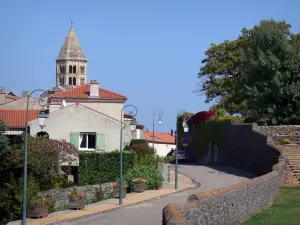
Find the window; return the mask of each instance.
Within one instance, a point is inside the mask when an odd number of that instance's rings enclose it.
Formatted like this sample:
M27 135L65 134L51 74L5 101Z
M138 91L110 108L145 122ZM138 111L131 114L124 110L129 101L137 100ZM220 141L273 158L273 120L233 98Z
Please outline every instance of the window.
M73 73L76 73L76 66L73 66Z
M69 77L69 85L72 85L72 79L73 78Z
M102 133L86 132L71 132L70 135L70 141L77 149L82 150L90 151L92 150L105 151L106 149L106 134Z
M74 77L73 80L73 86L76 86L76 77Z
M69 73L72 73L72 66L70 64L69 69Z
M79 144L80 144L79 148L83 150L95 150L96 148L96 134L94 133L80 133L79 140Z

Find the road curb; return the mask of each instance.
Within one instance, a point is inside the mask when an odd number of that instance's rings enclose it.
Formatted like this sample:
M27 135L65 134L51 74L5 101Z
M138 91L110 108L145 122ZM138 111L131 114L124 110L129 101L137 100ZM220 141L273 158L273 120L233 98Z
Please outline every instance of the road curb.
M123 209L134 206L136 205L146 203L155 200L168 197L175 194L185 191L193 189L195 189L201 186L201 184L193 179L182 173L178 172L179 173L186 177L187 177L192 180L195 185L195 186L185 188L177 191L159 196L145 200L139 201L135 203L130 204L121 206L116 208L105 210L100 212L96 212L94 213L81 216L70 219L67 219L59 221L52 223L46 224L49 225L63 225L72 222L87 218L94 217L92 216L100 215L114 211L120 210Z

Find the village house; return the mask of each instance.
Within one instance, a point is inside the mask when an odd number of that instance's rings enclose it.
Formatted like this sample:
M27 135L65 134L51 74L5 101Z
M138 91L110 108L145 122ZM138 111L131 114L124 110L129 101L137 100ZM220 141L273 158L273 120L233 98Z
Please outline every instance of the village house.
M175 141L175 137L172 130L171 131L170 133L166 132L154 132L154 149L156 150L156 154L160 156L166 156L172 149L175 150L176 148ZM153 132L149 131L145 131L144 133L143 131L144 137L144 139L149 141L149 146L152 147L153 145Z

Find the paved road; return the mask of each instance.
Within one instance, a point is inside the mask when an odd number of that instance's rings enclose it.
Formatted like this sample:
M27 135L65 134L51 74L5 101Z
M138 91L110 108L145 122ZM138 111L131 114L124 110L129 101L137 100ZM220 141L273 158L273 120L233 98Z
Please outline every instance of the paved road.
M213 189L230 185L244 180L250 175L232 168L224 167L219 167L211 168L204 166L184 165L180 165L179 172L201 183L199 188L172 195L163 199L155 200L147 203L125 208L119 210L88 218L76 221L68 224L73 225L120 225L118 224L127 225L162 225L162 211L163 207L170 203L182 203L186 202L187 197L192 193Z

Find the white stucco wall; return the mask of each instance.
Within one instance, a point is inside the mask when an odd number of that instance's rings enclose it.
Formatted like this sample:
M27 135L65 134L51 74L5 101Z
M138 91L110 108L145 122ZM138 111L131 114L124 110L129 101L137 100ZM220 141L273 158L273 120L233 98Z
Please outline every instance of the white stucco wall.
M81 104L93 109L97 111L105 114L118 120L122 119L121 118L121 111L124 106L124 103L103 103L95 102L91 103L83 102L78 102ZM61 104L51 104L49 108L50 113L55 111L61 108ZM73 102L67 102L66 100L67 106L76 104Z
M88 109L83 106L79 105L72 105L65 108L56 111L49 114L46 122L46 126L42 130L38 125L37 119L29 123L30 129L30 134L35 136L38 132L43 131L48 133L50 139L64 139L70 143L70 132L88 132L105 133L106 137L106 144L105 151L111 151L119 149L120 137L120 122L111 119L92 110Z
M160 156L165 156L170 152L172 148L175 149L176 147L176 145L174 144L168 144L154 143L154 147L156 151L156 154ZM149 146L152 147L152 142L149 141Z

